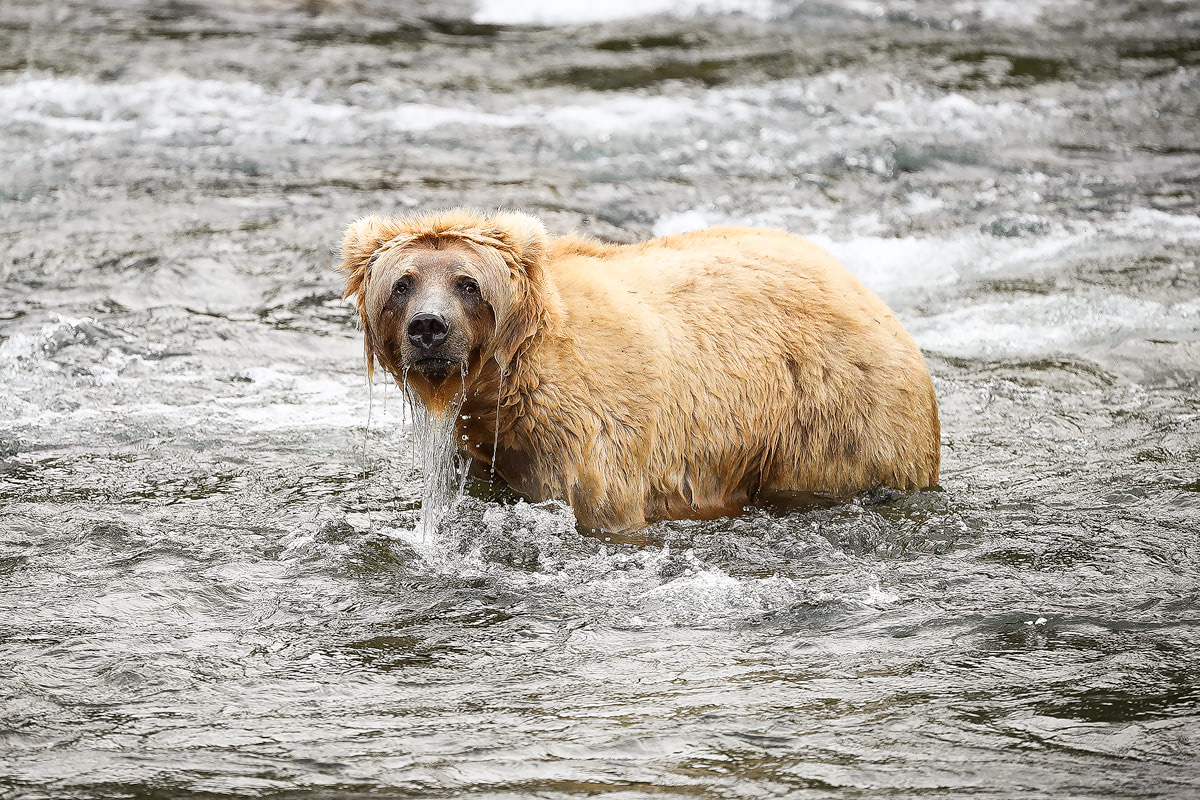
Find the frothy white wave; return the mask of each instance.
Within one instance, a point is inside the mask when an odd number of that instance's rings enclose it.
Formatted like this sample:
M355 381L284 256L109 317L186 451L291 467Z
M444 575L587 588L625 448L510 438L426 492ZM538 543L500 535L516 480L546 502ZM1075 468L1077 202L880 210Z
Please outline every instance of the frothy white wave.
M1086 220L1048 226L1040 234L1007 238L976 230L954 232L940 237L834 236L818 225L816 231L795 230L829 251L901 314L917 342L925 349L958 356L1006 357L1053 353L1150 332L1186 335L1197 330L1200 301L1182 296L1179 303L1164 303L1116 295L1051 294L1043 297L1013 297L993 302L986 298L930 317L905 313L910 302L950 288L996 279L1039 279L1080 258L1100 257L1118 242L1145 241L1160 243L1200 241L1200 219L1142 208L1108 218L1103 225ZM706 208L694 208L662 216L652 228L656 236L727 224L779 226L761 215L737 218ZM802 210L787 210L790 218L805 217ZM857 227L874 228L872 220L862 220ZM807 217L819 222L820 214Z
M737 99L714 96L700 108L688 99L647 96L619 96L570 105L515 104L503 113L493 113L457 106L375 98L371 103L320 101L295 92L274 92L251 82L199 80L177 74L130 83L94 83L78 77L23 77L0 88L0 118L7 124L34 123L61 135L88 137L106 134L127 134L148 140L165 139L179 135L215 140L219 144L236 145L245 137L267 137L285 143L317 143L352 142L381 131L421 133L448 127L463 126L498 128L546 127L574 134L602 136L615 132L717 114L722 106Z
M955 356L992 358L1025 357L1078 351L1083 348L1139 335L1158 337L1194 333L1200 326L1200 300L1171 304L1119 296L1097 298L1050 296L978 304L915 321L908 327L921 348Z
M769 0L610 0L604 3L589 2L585 0L481 0L471 20L480 24L513 25L561 25L584 24L655 15L668 15L680 17L735 13L768 20L776 13L776 3Z
M805 230L780 225L771 217L782 216L778 209L770 215L735 217L708 209L696 208L665 215L654 224L653 233L657 236L702 229L716 225L744 225L762 227L789 227L827 250L849 268L869 288L888 300L900 299L908 292L927 294L930 287L951 285L959 282L964 276L1003 270L1017 265L1039 263L1042 258L1063 251L1084 238L1080 235L1022 240L1015 244L1006 243L1003 249L998 248L996 238L973 231L942 237L893 237L866 235L850 238L836 238L825 230L831 220L827 214L805 214L803 209L786 209L788 217L805 219L817 223L815 229ZM876 220L857 221L857 228L878 228Z
M195 365L185 374L174 374L164 362L143 358L121 331L101 326L92 318L59 317L34 331L14 333L0 343L0 427L77 425L96 418L161 418L180 425L236 425L241 429L262 430L357 428L367 423L369 403L372 427L393 430L411 421L395 387L376 386L373 404L360 376L342 371L331 374L314 374L284 363L248 367L233 376L232 386L245 386L243 392L225 392L193 402L162 403L138 398L148 384L157 384L165 393L176 394L168 388L207 383L214 375ZM91 389L90 404L80 407L36 399L75 393L83 385ZM356 363L356 348L348 341L346 363ZM124 387L140 387L138 392L124 393ZM111 391L95 392L93 387L105 387Z
M661 218L653 225L652 234L657 237L687 232L707 228L715 224L712 216L699 209L685 211L666 215Z
M34 123L62 133L88 135L129 132L146 139L164 139L181 134L216 139L221 143L236 144L240 137L270 136L284 142L330 142L364 134L353 126L370 125L386 130L420 132L451 125L505 127L523 123L521 118L490 114L469 108L398 101L381 108L315 100L296 92L273 92L254 83L199 80L179 75L168 75L156 79L130 83L94 83L81 78L25 77L0 88L0 117L8 123Z
M1039 129L1067 113L1050 100L1035 108L1009 102L982 103L957 95L931 95L928 90L894 81L865 81L835 72L802 81L780 81L767 86L710 89L685 97L630 93L584 95L572 105L530 103L519 97L489 101L497 106L488 111L460 105L356 93L353 88L335 100L307 95L297 90L273 91L251 82L199 80L177 74L132 83L96 83L75 77L24 75L0 87L0 125L35 124L73 147L85 142L106 148L105 137L238 148L268 143L352 144L391 132L426 136L436 132L453 134L455 128L534 129L603 144L612 136L651 137L658 141L715 148L714 154L743 169L771 170L778 158L791 170L833 153L866 147L899 133L952 129L960 139L980 140ZM761 142L745 139L747 130L755 131ZM888 101L878 101L881 90L892 95Z
M486 577L519 594L537 597L549 594L583 610L583 615L617 627L638 629L681 626L729 626L812 607L837 607L855 612L873 613L902 601L900 595L881 588L879 574L849 561L827 574L800 579L779 575L758 576L733 574L700 558L693 550L676 551L671 548L614 549L579 536L571 508L557 501L531 505L521 502L513 506L489 504L480 521L456 519L454 511L435 535L418 524L411 527L371 527L408 547L421 561L424 569L439 574ZM523 567L516 568L507 560L488 555L498 548L502 553L522 553ZM836 549L814 532L814 545L829 553L832 561L841 565Z
M241 424L263 431L312 428L354 428L366 424L364 389L362 381L351 376L343 376L339 379L286 372L278 366L247 369L242 374L251 376L255 391L239 397L221 399L216 413L234 418ZM372 410L373 425L395 425L407 423L404 403L396 402L387 406L382 404Z
M590 3L585 0L480 0L471 19L476 23L502 25L570 25L600 23L656 15L666 15L685 18L703 15L738 14L762 20L770 20L802 8L805 4L780 0L612 0L606 3ZM818 5L814 10L818 13L837 13L868 18L879 18L890 14L903 14L918 19L938 19L957 27L970 20L980 20L1015 27L1025 27L1036 24L1044 16L1078 6L1088 0L1030 0L1018 3L1011 0L957 0L951 3L910 0L829 0Z

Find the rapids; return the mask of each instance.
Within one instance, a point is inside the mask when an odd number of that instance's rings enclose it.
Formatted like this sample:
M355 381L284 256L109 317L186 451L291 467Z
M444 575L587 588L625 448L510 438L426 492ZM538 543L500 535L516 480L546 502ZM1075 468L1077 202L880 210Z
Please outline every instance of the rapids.
M353 2L5 0L0 22L0 798L16 798L787 797L1193 797L1200 791L1200 64L1200 13L1191 2L808 0ZM458 479L393 382L367 387L360 338L333 267L339 231L356 216L457 204L529 209L559 232L574 228L619 242L726 221L777 226L815 238L891 304L924 350L942 403L943 463L941 490L701 523L663 523L626 537L582 534L565 506L512 503L472 481L462 502L422 529L423 475L438 475L449 493Z

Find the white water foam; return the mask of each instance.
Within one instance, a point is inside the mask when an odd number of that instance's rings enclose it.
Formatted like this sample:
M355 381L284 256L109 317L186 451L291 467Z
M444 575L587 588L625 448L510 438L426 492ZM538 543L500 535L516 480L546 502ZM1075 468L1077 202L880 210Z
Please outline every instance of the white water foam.
M247 369L238 374L239 379L253 384L254 392L238 397L220 399L219 404L228 414L255 429L264 431L319 427L328 428L355 428L363 424L362 378L354 375L342 375L332 378L287 371L283 364ZM401 408L376 410L373 426L385 428L404 425L410 422Z
M760 19L771 19L777 11L777 4L769 0L610 0L604 3L589 2L585 0L481 0L471 20L481 24L512 25L565 25L586 24L655 15L669 15L679 17L721 14L740 14Z
M853 613L873 614L902 601L900 594L881 588L881 575L864 565L844 564L837 550L814 533L815 545L837 565L824 574L799 579L778 575L737 575L702 560L693 550L676 551L669 547L633 549L610 547L578 534L571 508L553 500L543 504L487 505L481 518L449 516L436 537L427 534L420 523L411 528L373 528L402 543L420 558L423 570L463 578L486 577L513 593L535 597L552 597L605 624L635 629L687 626L720 626L738 625L805 608L837 607ZM510 560L517 553L519 565Z
M713 226L715 224L713 215L699 208L663 216L653 225L652 232L653 236L658 237L698 230Z
M242 429L262 431L314 428L355 428L362 425L365 409L360 375L342 372L329 376L278 363L248 367L234 375L230 385L244 390L213 395L204 392L199 402L158 403L140 399L148 382L166 387L204 386L215 376L191 365L183 373L172 373L164 363L128 350L132 345L123 331L103 326L93 318L59 316L34 331L14 333L0 343L0 426L60 426L68 421L78 424L115 415L122 418L161 417L192 425L201 424L235 425ZM80 407L24 399L77 390L82 384L91 388L88 404ZM375 422L383 428L397 428L408 423L402 406L383 410ZM74 348L83 348L87 355L81 360L86 372L78 374L81 359L76 357L57 363ZM143 387L138 393L125 393L125 386ZM95 392L98 386L112 391Z
M419 132L452 125L507 127L525 122L519 117L502 116L455 106L395 101L381 108L338 102L321 102L295 91L275 92L247 81L199 80L180 75L168 75L150 80L125 83L96 83L77 77L24 76L0 88L0 117L7 122L34 123L60 133L89 137L101 134L128 133L144 139L165 139L180 135L232 144L259 136L286 143L330 143L356 139L373 129Z
M475 23L502 25L542 25L546 26L590 24L657 15L687 18L701 16L736 14L766 21L803 9L806 4L779 0L613 0L601 4L578 0L480 0L472 19ZM1026 27L1037 24L1047 15L1060 14L1091 0L1028 0L1024 2L1009 0L959 0L949 3L914 0L826 0L811 9L817 13L833 13L877 19L890 14L925 20L938 19L960 28L967 21L980 20L1015 27Z
M955 0L951 2L939 0L827 0L819 5L868 18L881 18L890 14L916 20L941 20L957 30L968 21L981 20L1013 27L1026 27L1040 24L1045 15L1060 14L1083 5L1091 4L1093 0L972 0Z
M0 120L43 126L54 140L105 148L105 136L139 140L165 140L233 147L302 143L325 144L354 143L390 132L429 134L467 127L548 129L557 133L602 142L613 136L650 137L693 145L709 136L721 154L745 167L759 159L766 170L780 157L797 167L830 154L868 146L897 134L951 129L961 138L980 140L1044 129L1048 122L1069 115L1051 99L1028 106L1011 102L981 103L955 94L941 95L891 79L866 80L834 71L810 79L773 82L766 86L710 89L684 96L621 93L588 95L569 105L530 103L519 96L488 101L499 106L488 111L448 103L414 102L409 97L347 92L332 101L297 90L274 91L247 81L199 80L178 74L128 83L96 83L75 77L23 75L0 87ZM746 130L758 131L763 143L746 140Z
M804 209L776 209L764 214L740 217L719 213L709 208L696 208L665 215L654 224L652 231L656 237L719 225L743 225L757 227L793 227L779 224L781 219L813 220L815 229L794 231L825 249L859 277L867 286L886 300L907 292L927 293L930 288L955 284L966 274L973 275L1010 269L1017 265L1042 263L1045 258L1061 252L1083 240L1084 234L1050 239L1028 239L998 247L996 238L972 230L943 237L891 237L867 235L847 239L835 237L825 231L834 220L827 214L807 214ZM881 226L875 217L855 221L852 227L870 230Z
M1113 294L1056 294L1030 297L1018 296L996 301L985 298L926 318L909 312L913 302L947 290L999 278L1044 280L1064 267L1089 258L1101 258L1124 242L1200 242L1200 217L1176 215L1148 209L1138 209L1112 216L1102 224L1084 220L1048 226L1043 234L1002 238L972 228L940 236L891 237L870 235L842 238L823 232L800 232L838 258L870 288L901 313L910 332L923 349L954 356L991 358L1048 355L1128 337L1158 335L1192 337L1200 326L1200 299L1181 296L1178 302L1161 302ZM653 225L656 236L724 224L777 226L777 219L805 217L795 210L738 218L704 207L664 215ZM850 226L870 229L878 223L867 218Z
M983 303L914 321L908 326L914 338L923 349L961 357L1005 358L1040 356L1077 351L1081 348L1136 336L1157 338L1192 335L1200 328L1200 300L1170 304L1119 296L1098 298L1065 296L1038 296L1003 302Z
M738 225L787 228L823 247L856 274L867 286L887 299L912 291L927 294L931 288L948 286L966 281L997 276L1029 278L1061 268L1063 260L1075 254L1104 251L1113 242L1123 241L1171 243L1200 241L1200 216L1184 216L1148 209L1136 209L1112 216L1102 225L1086 220L1048 225L1043 233L1017 237L998 237L971 227L939 236L880 236L871 234L849 237L832 233L833 223L868 232L884 227L877 217L862 217L847 221L822 211L798 208L776 208L760 214L738 216L716 211L711 206L687 209L664 215L653 224L652 235L661 236L719 225ZM915 197L914 208L931 203L929 198ZM813 223L805 229L794 224L795 219Z

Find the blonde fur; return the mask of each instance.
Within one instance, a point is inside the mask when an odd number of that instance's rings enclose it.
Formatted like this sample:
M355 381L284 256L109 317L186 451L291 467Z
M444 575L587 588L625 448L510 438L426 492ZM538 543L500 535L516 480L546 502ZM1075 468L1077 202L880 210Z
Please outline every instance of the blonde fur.
M576 236L551 237L538 219L512 212L489 215L460 209L406 218L368 217L349 226L342 246L347 296L357 296L370 369L380 346L372 340L371 273L390 251L457 245L474 255L485 297L495 313L494 332L468 366L466 403L459 422L460 450L480 463L489 464L498 429L496 471L530 500L564 499L584 526L612 530L637 528L654 519L704 518L734 513L765 493L784 491L854 492L882 484L908 490L936 484L940 459L937 405L931 381L920 352L891 311L831 256L802 238L774 230L726 227L675 235L627 246L603 244ZM421 401L434 408L446 405L436 386L416 386Z

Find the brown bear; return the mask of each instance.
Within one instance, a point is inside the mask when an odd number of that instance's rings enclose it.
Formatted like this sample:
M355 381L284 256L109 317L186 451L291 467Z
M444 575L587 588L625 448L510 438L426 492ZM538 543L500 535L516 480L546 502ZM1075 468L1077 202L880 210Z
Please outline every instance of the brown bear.
M364 332L368 371L378 362L432 414L456 414L454 440L465 457L497 474L529 500L564 499L585 527L615 531L638 528L653 520L726 516L775 493L814 492L844 495L881 485L915 490L938 482L939 422L934 388L920 351L889 308L831 256L803 238L776 230L724 227L667 236L632 245L605 244L576 235L552 236L538 219L522 213L484 213L457 209L402 218L366 217L346 229L342 251L347 297L355 296Z

